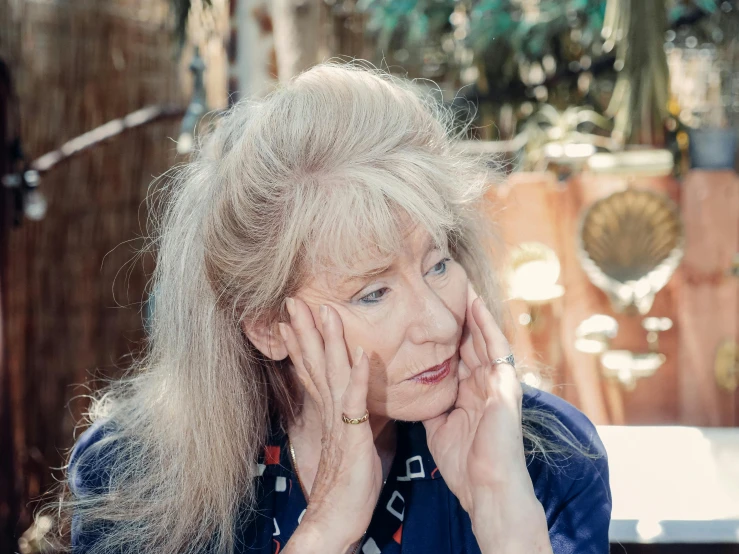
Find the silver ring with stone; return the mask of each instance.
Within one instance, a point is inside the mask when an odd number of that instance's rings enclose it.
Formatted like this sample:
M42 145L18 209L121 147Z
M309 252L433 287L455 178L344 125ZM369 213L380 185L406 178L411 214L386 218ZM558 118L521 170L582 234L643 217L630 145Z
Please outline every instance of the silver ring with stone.
M502 358L497 358L492 362L494 366L495 365L505 363L510 365L515 368L515 361L513 353L508 355Z

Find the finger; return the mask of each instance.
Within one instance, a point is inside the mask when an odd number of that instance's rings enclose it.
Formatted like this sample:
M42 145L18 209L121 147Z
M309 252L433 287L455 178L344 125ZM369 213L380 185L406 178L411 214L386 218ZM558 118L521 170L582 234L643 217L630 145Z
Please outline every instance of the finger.
M325 373L325 360L323 339L316 326L311 310L305 302L297 298L293 298L292 307L290 302L287 302L291 320L290 324L296 336L300 351L301 360L305 368L310 374L320 393L325 394L327 399L330 398L330 390Z
M473 336L471 332L471 324L475 322L471 314L469 307L472 301L472 297L475 293L468 280L468 287L467 306L465 316L465 321L463 325L463 330L459 349L460 359L464 361L469 368L475 369L481 366L482 362L476 354L473 340Z
M515 406L520 420L522 408L522 392L515 368L509 364L495 364L492 372L479 372L475 375L478 377L477 382L486 397L492 394L500 394ZM476 299L471 309L477 328L481 331L485 345L486 353L490 361L507 356L512 352L506 337L496 322L492 314L481 299Z
M511 352L510 346L505 336L500 328L495 321L493 316L484 304L481 299L477 299L473 305L473 316L479 329L480 329L484 340L486 353L490 361L509 355ZM500 364L504 366L510 364Z
M320 309L322 324L322 333L325 349L326 371L327 381L335 402L340 400L348 385L351 373L351 366L347 352L347 348L344 336L342 320L338 312L330 306L322 305Z
M322 407L324 400L311 376L302 363L297 337L289 324L281 322L277 324L284 342L297 377L310 396Z
M471 335L475 352L482 365L489 363L489 357L487 352L486 343L482 331L476 321L473 314L473 303L479 298L473 288L471 283L468 281L468 294L467 311L466 315L468 328Z
M460 380L464 380L471 376L472 370L463 359L460 359L458 363L458 375Z
M351 371L348 385L342 396L341 404L343 412L347 417L354 418L360 418L365 415L367 408L367 400L369 376L369 359L360 346L358 346L354 356L354 364Z
M459 352L461 361L464 361L468 368L475 369L483 365L475 351L472 336L467 329L465 324L465 330L460 345ZM460 379L464 378L460 374Z

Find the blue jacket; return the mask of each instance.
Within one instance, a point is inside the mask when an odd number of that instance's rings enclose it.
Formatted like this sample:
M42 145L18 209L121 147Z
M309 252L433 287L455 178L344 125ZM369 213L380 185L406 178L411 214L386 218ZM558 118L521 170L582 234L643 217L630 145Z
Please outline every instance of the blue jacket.
M420 554L439 553L480 554L469 518L445 483L427 447L425 429L422 423L397 422L397 452L360 550L364 554ZM611 498L606 453L593 425L584 415L570 404L552 394L525 387L523 406L542 408L555 414L583 445L601 457L593 460L577 454L555 456L553 465L533 456L528 457L528 468L537 497L545 509L554 554L605 554L609 552L608 535L611 512ZM307 504L292 467L285 432L274 424L268 442L259 458L258 497L259 518L248 525L237 525L236 554L277 554L282 550L299 523ZM70 487L75 495L103 490L105 470L101 454L80 460L80 453L104 436L108 428L103 420L94 424L81 435L74 447L69 467ZM84 554L99 534L105 532L105 525L88 526L75 519L72 531L73 554Z

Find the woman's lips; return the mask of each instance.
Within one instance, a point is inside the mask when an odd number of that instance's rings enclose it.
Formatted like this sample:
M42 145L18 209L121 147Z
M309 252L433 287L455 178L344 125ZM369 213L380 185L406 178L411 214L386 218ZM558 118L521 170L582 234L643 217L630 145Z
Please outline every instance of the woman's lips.
M435 369L425 371L411 378L412 382L413 381L429 384L437 383L443 380L450 372L452 358L449 358Z

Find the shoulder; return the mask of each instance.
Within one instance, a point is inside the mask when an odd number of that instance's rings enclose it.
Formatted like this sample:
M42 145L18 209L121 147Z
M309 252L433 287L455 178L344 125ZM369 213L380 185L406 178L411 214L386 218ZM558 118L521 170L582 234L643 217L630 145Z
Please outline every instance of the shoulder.
M598 434L596 427L584 413L565 400L551 393L525 386L522 404L524 424L535 440L541 440L539 444L527 440L527 450L534 450L527 455L532 478L545 474L557 474L564 483L569 479L580 480L587 476L608 480L608 457L605 447Z
M555 553L608 552L608 535L612 506L607 453L594 425L585 414L566 401L548 392L525 388L523 406L529 412L535 433L546 439L555 450L551 456L534 453L527 456L528 468L537 498L542 503L547 517L552 545ZM576 448L572 449L573 438Z
M71 452L68 464L67 475L69 486L72 493L79 498L89 494L99 494L104 493L110 473L110 469L119 453L118 443L115 439L116 426L109 419L102 419L94 422L77 438Z
M551 393L524 385L524 391L522 403L523 409L531 416L532 422L540 434L560 445L565 446L563 442L564 438L556 432L558 428L572 434L579 444L584 447L595 456L607 460L607 453L595 426L585 414L565 400Z

